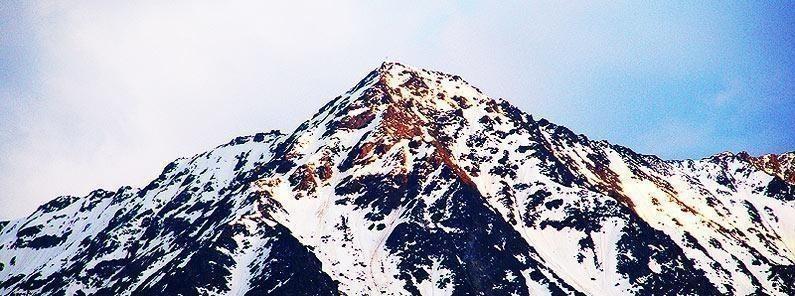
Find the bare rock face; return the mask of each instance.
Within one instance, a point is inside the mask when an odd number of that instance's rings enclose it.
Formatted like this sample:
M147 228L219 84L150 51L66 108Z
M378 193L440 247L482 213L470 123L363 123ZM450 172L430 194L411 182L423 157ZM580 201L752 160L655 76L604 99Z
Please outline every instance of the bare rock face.
M795 178L793 153L753 157L745 153L723 153L705 159L672 161L635 153L631 149L588 138L542 119L538 120L502 100L491 99L459 77L387 61L350 90L331 101L289 135L276 131L238 138L205 153L171 162L158 177L142 189L127 187L114 191L98 190L84 197L58 197L25 218L0 223L0 295L340 295L538 295L707 295L795 295Z
M795 184L795 152L792 152L779 155L775 154L768 154L758 157L754 157L745 152L742 152L737 155L739 155L757 167L757 168L782 179L782 180L791 184Z

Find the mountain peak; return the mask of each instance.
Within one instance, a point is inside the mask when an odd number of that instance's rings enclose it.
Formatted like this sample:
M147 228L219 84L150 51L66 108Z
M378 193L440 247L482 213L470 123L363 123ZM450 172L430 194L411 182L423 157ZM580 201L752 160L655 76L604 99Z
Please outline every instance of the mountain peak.
M335 98L290 134L275 131L237 138L206 152L172 162L145 188L95 192L86 196L57 198L26 218L0 223L0 295L61 295L65 294L136 295L142 294L283 295L416 295L420 294L685 295L795 295L791 285L795 259L791 216L795 217L795 186L770 177L731 153L702 161L664 162L603 141L594 141L545 120L536 120L504 101L491 99L459 77L386 60L349 91ZM792 172L792 158L767 156L757 165L772 173Z
M366 104L381 103L396 103L404 105L420 106L424 108L440 108L444 110L466 108L474 104L481 104L489 100L480 90L463 80L460 76L411 66L395 61L384 61L347 93L355 99L364 99ZM379 98L373 101L373 97Z
M376 70L377 71L384 73L395 70L395 69L402 70L414 70L415 68L394 60L384 60Z

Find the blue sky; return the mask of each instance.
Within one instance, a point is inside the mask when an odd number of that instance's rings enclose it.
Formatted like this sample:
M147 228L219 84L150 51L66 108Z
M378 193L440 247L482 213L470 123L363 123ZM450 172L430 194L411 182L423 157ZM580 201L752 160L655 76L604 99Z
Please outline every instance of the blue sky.
M206 150L235 136L273 129L291 130L327 101L350 87L385 58L460 75L492 96L505 98L534 116L547 118L594 139L603 139L666 158L699 158L727 150L763 154L795 150L795 49L795 4L784 2L723 3L719 2L677 3L666 1L641 5L633 2L588 3L513 2L496 5L485 2L357 2L268 4L261 1L106 1L13 0L0 2L0 172L0 219L22 216L44 202L62 194L83 195L95 188L115 189L123 185L143 186L169 161Z

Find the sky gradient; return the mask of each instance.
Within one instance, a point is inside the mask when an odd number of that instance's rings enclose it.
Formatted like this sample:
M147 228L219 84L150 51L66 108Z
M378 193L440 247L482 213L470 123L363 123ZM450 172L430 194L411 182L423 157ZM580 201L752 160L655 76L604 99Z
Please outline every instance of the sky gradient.
M109 1L9 0L0 5L0 219L20 217L58 195L83 195L96 188L112 190L124 185L143 187L171 160L203 151L241 135L274 129L290 131L329 100L345 91L386 58L410 65L458 74L491 96L502 97L538 118L542 117L586 135L670 159L699 158L723 151L748 151L755 154L795 151L795 4L784 2L729 4L715 3L684 4L667 1L642 6L627 1L596 4L583 2L502 4L494 7L481 2L418 2L390 3L354 2L273 4L248 1Z

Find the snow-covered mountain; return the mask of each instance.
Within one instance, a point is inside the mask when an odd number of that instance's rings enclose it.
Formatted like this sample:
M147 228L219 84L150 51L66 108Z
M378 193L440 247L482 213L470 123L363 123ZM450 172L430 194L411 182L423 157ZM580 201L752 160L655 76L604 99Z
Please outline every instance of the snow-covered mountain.
M26 218L0 223L0 294L5 295L337 295L469 295L566 295L746 295L750 294L795 295L795 153L757 157L726 152L701 160L669 161L573 133L566 128L526 114L505 101L488 97L459 77L386 62L291 133L273 131L235 139L205 153L171 162L157 179L141 189L126 187L113 191L97 190L84 197L63 196L50 201Z

